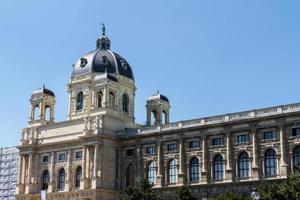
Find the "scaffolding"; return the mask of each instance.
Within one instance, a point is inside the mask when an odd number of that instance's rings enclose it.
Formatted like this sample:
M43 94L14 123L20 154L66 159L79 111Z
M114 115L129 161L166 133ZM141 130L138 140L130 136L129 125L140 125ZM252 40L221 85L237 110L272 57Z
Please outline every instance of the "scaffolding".
M3 148L1 146L0 151L0 200L14 200L15 198L15 192L16 188L18 171L19 151L17 148L13 147L9 147Z

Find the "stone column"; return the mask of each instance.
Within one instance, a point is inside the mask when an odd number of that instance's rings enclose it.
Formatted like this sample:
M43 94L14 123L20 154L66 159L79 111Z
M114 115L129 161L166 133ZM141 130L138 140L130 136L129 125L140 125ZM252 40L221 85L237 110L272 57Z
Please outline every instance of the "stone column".
M159 140L157 143L157 181L156 186L158 187L162 187L163 185L162 167L162 142Z
M98 188L99 176L98 170L99 160L99 151L100 147L98 146L101 146L97 143L94 148L95 148L94 153L94 167L93 171L92 184L92 189L94 189Z
M87 161L87 147L85 146L83 146L82 155L82 177L80 183L80 189L86 189L87 185L86 186L87 182L87 176L86 178L87 174L86 172L87 170L87 165L86 167Z
M255 127L252 127L250 133L250 134L252 137L252 155L253 153L252 171L253 179L260 179L258 157L258 152L257 145L258 147L257 137L256 133L257 131Z
M180 138L179 141L179 169L178 180L178 184L184 184L185 182L184 164L184 145L183 138Z
M285 143L286 143L284 132L284 126L282 123L279 128L280 144L280 155L281 153L280 160L280 176L286 177L287 175L287 167L288 169L287 160L286 147Z
M143 173L144 169L142 159L142 148L140 144L138 144L136 149L137 165L137 177L135 181L137 184L138 182L139 181L142 176L143 178Z
M293 168L294 164L293 154L288 155L290 156L290 160L291 166L290 167L291 173L294 173L294 166Z
M163 185L167 186L169 181L169 179L168 174L169 176L168 169L168 163L164 163L165 174L164 179L165 184Z
M227 181L232 181L234 176L233 177L232 162L232 156L231 158L232 150L231 133L231 132L230 128L226 128L226 149L227 147L226 156L226 172L225 176L224 176Z
M71 174L72 166L72 150L70 149L68 150L67 165L67 176L65 188L67 191L71 191L72 189L72 172Z
M27 194L31 193L32 183L31 184L32 173L32 169L33 165L32 167L33 161L33 154L32 151L29 155L28 161L27 170L28 171L25 183L25 194Z
M25 162L24 155L19 155L19 160L18 177L18 183L16 191L16 194L23 194L24 192L24 186L25 180L24 182L25 176Z
M49 192L54 192L55 188L55 153L53 152L51 152L50 169L50 179L48 189Z
M206 183L208 182L208 178L207 163L208 162L207 159L208 159L207 154L207 143L206 145L207 140L207 136L203 136L202 139L202 169L201 176L202 176L201 178L202 182Z

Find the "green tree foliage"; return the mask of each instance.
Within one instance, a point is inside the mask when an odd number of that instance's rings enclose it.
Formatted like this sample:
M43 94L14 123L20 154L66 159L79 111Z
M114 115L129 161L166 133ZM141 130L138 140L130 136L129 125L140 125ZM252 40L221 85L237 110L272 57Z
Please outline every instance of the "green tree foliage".
M184 186L182 187L176 191L176 200L196 200L196 198L194 198L191 194L189 190L186 186Z
M250 195L249 193L249 196L245 196L241 194L237 193L229 192L225 192L227 193L224 193L212 198L209 198L209 200L251 200Z
M148 180L142 179L141 180L138 186L139 187L129 187L124 190L122 200L162 200L157 195L152 189L152 186L154 186L147 181Z

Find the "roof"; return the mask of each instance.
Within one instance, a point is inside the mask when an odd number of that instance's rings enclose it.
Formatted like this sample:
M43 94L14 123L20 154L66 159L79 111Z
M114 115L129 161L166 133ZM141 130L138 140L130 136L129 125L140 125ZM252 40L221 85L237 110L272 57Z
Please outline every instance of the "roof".
M97 49L93 51L86 54L78 59L73 66L73 71L72 75L75 76L91 73L92 74L97 74L106 73L114 75L120 75L128 78L134 80L134 77L131 66L129 64L123 57L116 53L110 50L110 41L107 36L103 35L97 40Z
M34 90L32 94L34 95L39 94L45 94L55 97L54 91L53 93L50 89L48 89L43 86L42 88L35 90Z

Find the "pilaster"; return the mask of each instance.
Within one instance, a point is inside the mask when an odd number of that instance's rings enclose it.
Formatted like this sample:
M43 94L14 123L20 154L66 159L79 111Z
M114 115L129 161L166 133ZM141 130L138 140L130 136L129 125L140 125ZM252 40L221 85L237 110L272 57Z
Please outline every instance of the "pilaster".
M250 131L250 134L252 138L252 152L253 156L252 163L252 175L253 179L260 179L259 169L258 152L258 148L257 135L257 131L256 126L257 125L253 124Z
M158 157L157 162L158 166L157 167L157 180L156 184L158 187L162 187L163 185L162 167L162 142L159 140L158 139L157 146L157 155Z
M226 172L225 177L226 181L232 181L233 179L232 161L232 156L231 158L232 153L232 149L231 134L231 129L230 127L226 127L225 129L226 131L225 136L226 134L226 150L227 148L226 155Z
M183 138L180 138L179 141L179 169L178 180L178 184L184 184L185 182L184 164L185 163L184 160L184 149Z
M207 158L208 160L207 153L207 136L203 136L202 139L202 163L201 168L202 166L201 175L201 179L203 183L208 183L209 178L208 175L207 165L208 163Z
M286 140L284 133L284 122L282 121L280 121L279 129L280 145L280 155L281 153L280 160L280 176L285 177L287 176L287 169L288 167L287 162L286 145L285 145L286 143L285 138Z

